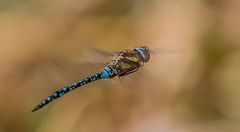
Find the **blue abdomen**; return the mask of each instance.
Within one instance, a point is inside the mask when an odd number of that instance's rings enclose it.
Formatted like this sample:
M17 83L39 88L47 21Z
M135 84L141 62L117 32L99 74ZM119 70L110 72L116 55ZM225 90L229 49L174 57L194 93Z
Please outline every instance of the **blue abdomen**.
M118 75L118 73L117 69L113 68L109 66L108 66L106 67L105 67L103 71L99 73L96 73L95 75L87 77L86 78L72 84L63 88L60 90L55 92L40 102L32 111L33 112L39 109L56 99L71 91L84 85L91 82L101 79L112 78Z
M104 68L104 72L103 70L101 74L102 78L112 78L118 75L119 74L117 69L109 66L108 66Z

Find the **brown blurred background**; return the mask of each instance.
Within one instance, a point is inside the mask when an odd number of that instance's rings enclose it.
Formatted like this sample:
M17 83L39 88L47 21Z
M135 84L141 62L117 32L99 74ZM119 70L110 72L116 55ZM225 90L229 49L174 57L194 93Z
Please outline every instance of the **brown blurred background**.
M240 132L240 54L239 50L240 42L240 1L235 0L124 0L41 0L0 0L0 114L0 132L203 132ZM119 50L128 49L146 44L154 52L149 63L145 64L144 68L125 79L103 80L85 86L55 101L37 112L31 113L31 109L43 98L62 87L96 72L102 67L100 56L88 50L95 49L106 52L114 52Z

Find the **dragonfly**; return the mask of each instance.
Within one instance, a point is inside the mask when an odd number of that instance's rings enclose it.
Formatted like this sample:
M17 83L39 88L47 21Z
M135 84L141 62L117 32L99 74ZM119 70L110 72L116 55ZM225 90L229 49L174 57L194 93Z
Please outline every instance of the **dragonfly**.
M92 82L102 79L111 79L115 77L122 77L128 75L137 71L142 67L144 66L144 63L148 62L150 58L150 51L148 47L146 46L142 46L140 47L136 47L130 50L129 49L117 52L110 62L105 66L103 70L91 76L87 76L87 77L77 82L73 83L70 85L66 86L61 89L57 91L56 91L44 99L32 109L32 112L36 111L40 109L56 99L75 89Z

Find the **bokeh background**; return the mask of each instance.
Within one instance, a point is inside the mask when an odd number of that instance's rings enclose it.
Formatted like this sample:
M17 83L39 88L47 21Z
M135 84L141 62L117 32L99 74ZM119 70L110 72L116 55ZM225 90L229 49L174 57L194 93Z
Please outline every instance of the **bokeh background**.
M240 132L240 49L240 1L236 0L50 0L0 0L0 132L141 132ZM152 51L151 60L140 71L122 79L104 80L92 83L72 92L34 113L30 112L33 107L46 96L66 85L79 80L98 71L103 67L109 54L120 50L129 49L146 44Z

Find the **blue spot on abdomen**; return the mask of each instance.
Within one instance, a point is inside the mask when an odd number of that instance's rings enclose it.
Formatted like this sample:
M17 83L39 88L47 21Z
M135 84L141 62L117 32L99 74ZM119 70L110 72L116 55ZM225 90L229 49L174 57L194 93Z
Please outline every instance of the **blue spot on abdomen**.
M104 70L102 73L102 78L109 78L110 77L107 71Z

